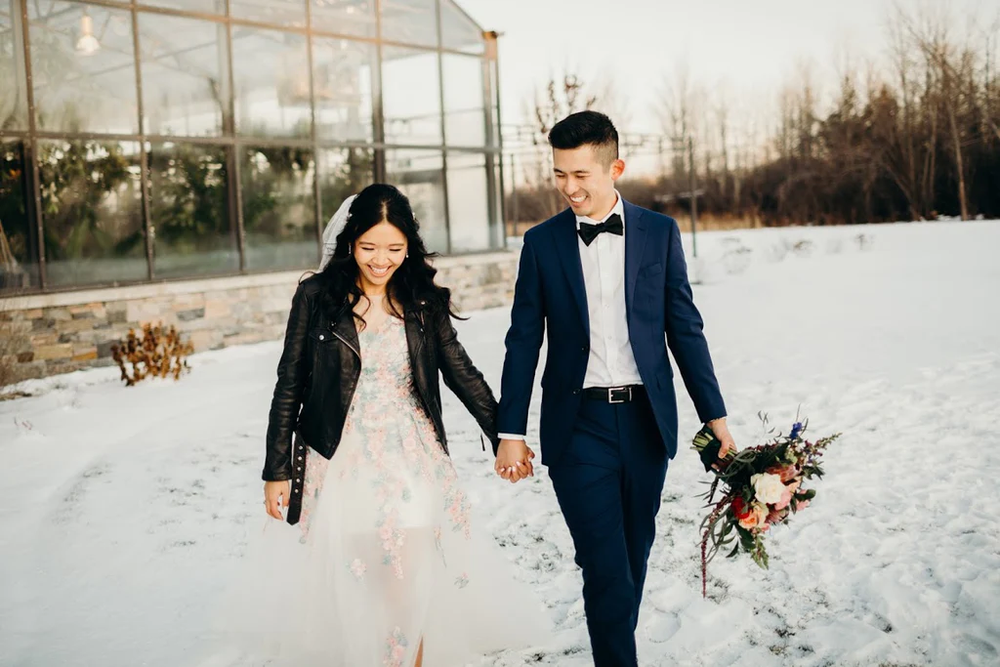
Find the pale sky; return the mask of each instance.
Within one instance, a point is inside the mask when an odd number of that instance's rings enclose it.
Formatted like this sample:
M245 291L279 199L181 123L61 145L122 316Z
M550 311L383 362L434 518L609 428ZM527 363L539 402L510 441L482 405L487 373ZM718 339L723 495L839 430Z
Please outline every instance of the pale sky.
M522 121L525 101L553 75L568 69L587 81L614 79L617 106L628 110L627 129L634 131L660 131L653 108L665 77L686 59L693 77L710 89L724 88L733 99L756 104L772 104L781 85L808 62L818 82L830 87L837 80L838 62L883 58L885 21L894 3L890 0L456 0L485 29L505 33L500 42L501 87L504 123ZM976 13L983 17L1000 17L1000 0L895 0L910 11L923 5L950 6L955 17Z

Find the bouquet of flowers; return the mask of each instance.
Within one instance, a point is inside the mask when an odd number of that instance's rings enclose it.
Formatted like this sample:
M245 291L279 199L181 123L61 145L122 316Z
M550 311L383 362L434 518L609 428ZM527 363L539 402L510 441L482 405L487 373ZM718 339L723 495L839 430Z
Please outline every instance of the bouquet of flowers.
M806 481L823 474L819 461L827 447L839 437L839 433L812 441L804 439L808 423L796 420L788 434L772 435L770 442L738 452L729 451L724 459L717 459L721 444L708 427L703 427L694 438L693 444L706 468L716 476L704 497L711 511L702 523L701 555L702 559L703 597L706 596L707 563L723 548L733 547L727 557L734 557L741 552L747 552L760 567L768 568L768 555L765 548L764 536L772 525L786 523L793 514L806 508L815 495L815 490L802 488ZM760 417L767 431L768 418L763 413Z

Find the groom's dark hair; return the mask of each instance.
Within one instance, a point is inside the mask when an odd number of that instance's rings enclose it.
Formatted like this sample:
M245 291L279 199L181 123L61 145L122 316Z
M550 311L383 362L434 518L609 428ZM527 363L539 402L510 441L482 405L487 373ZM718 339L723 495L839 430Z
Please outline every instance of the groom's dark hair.
M572 114L555 124L549 133L548 138L551 147L555 149L573 149L586 145L594 145L599 159L606 168L619 157L618 146L619 138L617 130L608 116L592 109Z

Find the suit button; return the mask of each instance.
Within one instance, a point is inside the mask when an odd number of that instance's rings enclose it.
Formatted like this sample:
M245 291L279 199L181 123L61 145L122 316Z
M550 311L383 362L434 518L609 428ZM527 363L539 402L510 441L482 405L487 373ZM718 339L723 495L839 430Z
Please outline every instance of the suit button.
M577 395L580 394L580 389L574 389L572 392L573 395Z
M585 345L581 347L581 351L586 352L588 351L588 346Z

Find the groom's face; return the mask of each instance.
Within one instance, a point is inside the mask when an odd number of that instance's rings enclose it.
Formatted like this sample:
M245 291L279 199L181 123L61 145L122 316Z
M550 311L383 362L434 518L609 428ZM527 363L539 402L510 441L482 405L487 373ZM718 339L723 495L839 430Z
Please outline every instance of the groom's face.
M588 144L572 149L553 149L553 161L556 186L576 215L597 219L603 217L612 209L616 202L615 183L624 171L624 162L619 159L609 161L596 146Z

